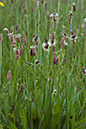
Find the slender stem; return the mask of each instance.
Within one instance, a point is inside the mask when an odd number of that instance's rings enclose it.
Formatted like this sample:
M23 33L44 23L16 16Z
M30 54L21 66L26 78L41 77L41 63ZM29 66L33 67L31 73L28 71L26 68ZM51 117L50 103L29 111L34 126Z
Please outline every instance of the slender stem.
M70 32L71 34L72 26L72 20L71 18L70 28ZM72 0L71 1L70 5L71 3L71 14L72 12Z
M0 93L1 91L1 73L2 61L2 41L0 39ZM0 110L0 119L1 117L1 108ZM0 120L0 125L1 123L1 118ZM1 100L0 101L0 106L1 104ZM0 97L1 98L1 95Z
M0 40L0 86L1 88L1 73L2 61L2 40ZM0 90L1 90L2 89L0 89Z
M11 112L11 114L14 109L15 105L17 102L20 95L20 91L19 93L16 100L12 106Z

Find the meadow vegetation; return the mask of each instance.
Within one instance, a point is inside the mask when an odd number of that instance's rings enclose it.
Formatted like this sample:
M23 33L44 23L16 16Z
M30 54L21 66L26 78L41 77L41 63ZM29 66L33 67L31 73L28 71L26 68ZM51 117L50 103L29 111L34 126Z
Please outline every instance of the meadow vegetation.
M62 129L86 129L86 0L24 0L4 0L0 2L0 129Z

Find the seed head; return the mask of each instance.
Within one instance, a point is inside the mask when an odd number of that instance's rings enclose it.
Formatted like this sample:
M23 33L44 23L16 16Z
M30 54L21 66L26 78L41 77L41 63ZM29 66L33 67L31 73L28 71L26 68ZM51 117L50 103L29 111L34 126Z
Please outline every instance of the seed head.
M2 34L0 34L0 35L0 39L2 42L3 38Z
M23 34L24 44L27 45L27 42L25 33Z
M22 90L23 92L24 86L22 83L19 90L21 94Z
M20 57L22 55L23 47L24 46L21 46L20 51Z
M19 59L20 53L19 49L17 49L16 52L16 59Z
M57 53L53 52L53 64L57 63L56 62L56 54Z
M16 30L18 30L18 25L16 25Z
M75 4L76 3L73 3L73 7L74 13L76 11Z
M21 40L20 41L20 36L17 36L17 41L20 42Z
M13 35L13 28L11 28L11 32Z
M53 32L51 41L52 45L54 43L55 35Z
M25 7L24 12L25 14L27 11Z
M71 23L72 17L72 13L70 11L69 16L69 25Z
M8 80L11 76L10 69L7 73L6 79L7 78Z
M36 54L36 50L34 46L33 48L31 48L30 54L31 56L35 56Z
M84 75L85 74L86 76L86 71L84 66L82 69Z

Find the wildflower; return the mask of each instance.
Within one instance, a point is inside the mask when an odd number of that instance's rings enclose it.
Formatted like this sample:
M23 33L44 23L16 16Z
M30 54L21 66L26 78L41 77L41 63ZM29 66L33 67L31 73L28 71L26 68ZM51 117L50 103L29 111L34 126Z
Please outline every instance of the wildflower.
M16 25L16 30L18 30L18 25Z
M39 1L38 0L34 0L36 1L36 5L40 4L39 3Z
M36 42L36 49L38 46L38 40L36 40L35 44Z
M84 18L82 25L82 27L85 34L86 32L85 33L86 26L86 18Z
M20 53L19 49L16 49L16 59L19 59Z
M4 5L1 1L0 4L1 6L5 6Z
M36 50L34 46L33 48L31 48L30 54L31 56L35 56L36 54Z
M40 63L40 61L38 60L36 60L35 63L36 64Z
M56 17L53 18L54 22L54 28L58 27L57 26L57 22Z
M58 13L54 12L51 14L50 15L51 19L53 19L54 25L53 25L55 29L57 26L57 21Z
M24 46L21 46L20 51L20 57L22 55L23 47Z
M61 43L63 46L66 36L66 34L64 32L62 39L61 38Z
M59 57L60 56L56 57L56 54L57 53L53 52L53 64L57 64L58 66L59 61Z
M54 43L55 35L53 32L51 41L52 45Z
M44 0L42 0L42 5L44 2Z
M11 34L13 34L13 28L11 28Z
M25 7L24 12L25 14L27 11Z
M45 113L45 109L43 109L42 113L44 114Z
M34 39L33 37L33 41L39 40L38 39L38 33Z
M21 4L23 4L24 0L21 0Z
M16 40L15 42L14 35L12 33L10 36L11 43L13 48L16 44Z
M13 3L13 0L11 0L11 3Z
M70 39L71 39L74 44L76 41L77 36L74 34L73 30L71 30L71 35Z
M28 65L33 65L34 67L34 64L29 62L25 63Z
M53 17L56 17L54 16L58 17L58 13L54 12L51 14L50 15L50 16L53 20Z
M19 90L21 94L22 90L23 92L24 86L22 83Z
M71 23L72 17L72 12L70 12L69 15L69 25Z
M47 10L47 3L45 3L45 10Z
M75 38L76 36L77 35L72 35L72 38Z
M35 47L38 48L38 33L34 39L33 37L33 41L35 41Z
M25 33L23 34L24 44L27 45L27 42Z
M58 66L59 61L59 57L60 56L56 57L55 61L55 65L56 63Z
M6 79L7 78L8 80L11 76L10 69L7 73Z
M23 7L24 9L26 5L24 3Z
M74 13L76 11L75 4L76 3L73 3L73 7Z
M83 74L85 74L86 76L86 71L85 67L82 68Z
M20 36L17 36L16 38L18 42L22 41L20 40Z
M4 28L4 32L5 30L8 36L9 34L9 30L6 28Z
M61 48L64 48L65 45L67 45L66 40L65 42L66 34L64 32L62 39L61 40L61 44L62 44Z
M71 31L71 35L74 35L74 31L72 29Z
M57 53L53 52L53 64L57 63L56 62L56 54Z
M3 38L2 34L0 34L0 35L0 39L2 42Z
M55 94L57 90L55 88L52 94L53 96Z
M34 102L34 98L33 97L32 102Z
M43 49L46 51L48 51L49 45L47 39L45 37L45 43L42 44Z
M53 52L55 52L55 48L56 48L54 44L53 48Z
M55 46L56 42L55 37L55 33L56 32L52 33L52 37L51 40L48 41L49 46Z
M49 83L51 81L51 77L49 77L48 79Z

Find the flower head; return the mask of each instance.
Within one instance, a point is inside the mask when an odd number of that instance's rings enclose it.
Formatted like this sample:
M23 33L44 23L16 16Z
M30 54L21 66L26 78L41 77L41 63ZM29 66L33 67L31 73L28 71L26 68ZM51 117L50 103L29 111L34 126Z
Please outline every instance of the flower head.
M42 44L43 49L46 51L48 51L49 46L47 38L45 38L45 43Z
M73 3L73 7L74 13L76 11L75 4L76 3Z
M82 69L84 75L86 75L86 70L84 66Z
M10 69L7 73L6 79L7 78L8 80L11 76Z
M31 56L35 56L36 54L36 50L34 46L33 48L31 48L30 54Z
M23 92L24 86L22 83L19 90L21 94L22 90Z
M1 6L5 6L4 5L1 1L0 4Z

